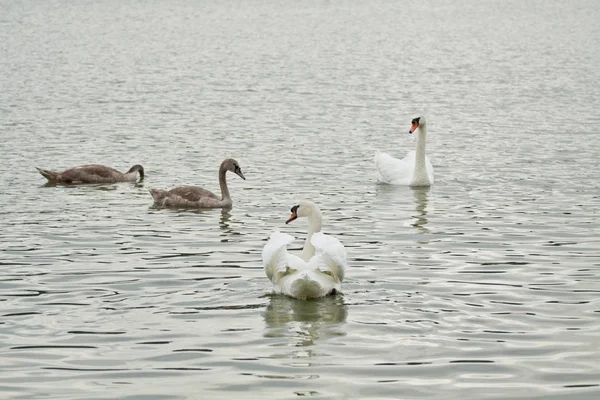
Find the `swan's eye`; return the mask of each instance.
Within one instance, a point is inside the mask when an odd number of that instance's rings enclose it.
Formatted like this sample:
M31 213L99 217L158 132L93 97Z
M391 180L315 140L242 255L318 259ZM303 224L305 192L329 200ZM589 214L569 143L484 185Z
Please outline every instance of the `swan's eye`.
M299 205L296 205L291 208L291 212L293 213L297 212L297 211L299 207Z

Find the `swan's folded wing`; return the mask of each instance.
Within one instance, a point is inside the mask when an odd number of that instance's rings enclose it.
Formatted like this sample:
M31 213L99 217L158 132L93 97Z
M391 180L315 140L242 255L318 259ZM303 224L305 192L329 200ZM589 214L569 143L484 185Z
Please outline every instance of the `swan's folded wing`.
M341 282L344 278L347 266L347 253L342 243L334 237L319 232L314 234L312 237L311 242L315 248L315 255L318 264L317 267L323 272L330 272L333 278Z
M208 198L221 200L221 198L210 191L206 189L195 186L180 186L169 190L170 193L178 196L188 201L196 202Z
M384 152L377 151L374 157L374 161L378 174L378 178L380 182L398 184L402 184L405 180L407 185L409 180L412 176L411 166L414 166L414 151L409 152L404 159L397 159Z
M61 175L61 180L70 183L105 183L117 181L121 174L113 168L100 165L84 165L77 167L71 168L62 172Z
M262 252L262 258L265 271L268 278L275 284L287 271L289 264L289 255L286 246L296 238L288 234L275 231L271 235Z

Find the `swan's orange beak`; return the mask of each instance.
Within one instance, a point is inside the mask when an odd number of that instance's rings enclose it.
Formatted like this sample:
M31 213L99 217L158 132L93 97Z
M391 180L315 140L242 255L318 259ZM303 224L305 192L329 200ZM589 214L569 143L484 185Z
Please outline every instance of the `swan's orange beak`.
M297 218L297 214L296 210L293 210L291 215L286 222L286 224L287 224L291 222Z
M414 121L416 122L413 122L409 131L409 133L412 133L416 131L416 130L419 126L419 125L418 121Z

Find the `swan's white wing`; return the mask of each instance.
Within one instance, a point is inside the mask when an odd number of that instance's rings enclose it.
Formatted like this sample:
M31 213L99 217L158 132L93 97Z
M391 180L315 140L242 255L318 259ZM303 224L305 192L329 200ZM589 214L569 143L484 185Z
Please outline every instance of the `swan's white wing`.
M271 235L262 252L262 256L263 264L267 277L275 284L284 276L306 266L306 263L299 257L287 252L287 245L292 242L295 238L288 234L275 231Z
M413 150L408 152L406 156L402 159L395 158L386 153L377 151L374 157L375 164L378 174L378 180L381 182L398 185L409 185L412 179L414 171L416 152ZM426 169L431 184L433 184L434 169L429 159L426 155Z
M262 252L262 257L263 263L267 277L272 281L277 272L286 272L288 254L286 246L296 238L288 234L275 231L271 235Z
M320 232L314 234L312 237L311 242L315 248L315 255L311 260L311 264L316 261L319 271L331 273L332 278L336 281L341 282L344 278L347 266L347 253L342 243L336 238Z
M377 151L375 155L374 160L378 175L378 180L385 183L403 185L409 185L414 169L415 151L410 151L404 159L398 159L393 157L386 153Z

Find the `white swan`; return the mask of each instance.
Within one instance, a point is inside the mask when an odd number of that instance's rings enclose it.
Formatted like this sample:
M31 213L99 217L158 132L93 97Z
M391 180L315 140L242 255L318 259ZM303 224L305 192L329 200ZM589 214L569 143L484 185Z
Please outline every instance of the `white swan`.
M277 231L272 233L262 252L262 259L267 277L271 280L275 291L299 299L317 298L340 292L347 265L347 257L345 248L339 240L320 232L322 223L322 214L317 205L310 201L304 200L291 208L291 215L285 224L287 224L299 217L308 217L308 234L300 257L287 252L287 245L296 238L288 234Z
M421 187L433 185L434 179L434 171L431 163L425 153L427 129L426 118L422 116L412 120L412 126L408 133L413 133L418 129L416 151L410 151L404 159L398 159L393 157L386 153L376 151L374 160L378 173L378 181L385 183L399 185L407 185L415 187Z

